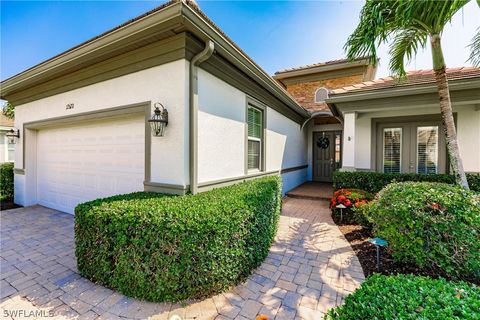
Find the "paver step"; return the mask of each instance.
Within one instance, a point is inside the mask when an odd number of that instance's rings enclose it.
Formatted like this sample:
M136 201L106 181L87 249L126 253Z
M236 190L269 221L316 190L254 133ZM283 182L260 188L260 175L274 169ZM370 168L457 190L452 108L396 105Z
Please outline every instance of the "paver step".
M286 195L287 197L292 198L298 199L315 200L326 200L330 201L331 200L331 196L321 195L309 195L287 192Z

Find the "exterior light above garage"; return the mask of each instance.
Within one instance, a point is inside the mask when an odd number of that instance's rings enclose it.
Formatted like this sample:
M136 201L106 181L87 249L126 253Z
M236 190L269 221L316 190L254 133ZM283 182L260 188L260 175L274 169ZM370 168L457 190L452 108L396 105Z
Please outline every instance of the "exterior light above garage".
M8 143L11 144L15 144L16 140L15 138L20 138L20 131L15 129L10 129L10 130L7 134L6 132L6 136L8 139Z
M147 121L151 124L152 135L156 137L160 137L164 136L165 128L168 124L168 112L166 108L160 103L155 103L154 105L155 109L151 119Z

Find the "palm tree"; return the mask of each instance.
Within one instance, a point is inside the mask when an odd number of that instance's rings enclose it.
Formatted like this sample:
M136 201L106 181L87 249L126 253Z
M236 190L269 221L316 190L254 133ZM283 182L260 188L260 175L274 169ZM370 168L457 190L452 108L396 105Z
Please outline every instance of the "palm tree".
M394 0L390 1L372 0L367 0L361 12L360 22L355 31L350 35L345 46L348 59L354 59L369 56L372 64L376 64L378 60L376 48L382 43L390 42L389 53L391 57L389 67L392 73L400 79L406 77L405 65L417 52L419 48L425 48L429 39L432 51L432 59L440 104L440 108L446 139L448 153L453 173L458 184L465 188L469 189L458 147L456 130L454 122L446 72L446 68L441 45L441 38L444 27L452 18L457 11L467 4L469 0L434 1L422 0ZM474 64L480 64L480 28L479 33L475 36L471 47L472 51L470 59Z

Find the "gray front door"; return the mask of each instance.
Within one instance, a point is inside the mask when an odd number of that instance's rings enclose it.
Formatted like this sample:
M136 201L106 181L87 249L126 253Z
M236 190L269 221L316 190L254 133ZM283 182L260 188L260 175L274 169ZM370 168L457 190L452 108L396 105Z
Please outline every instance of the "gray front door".
M324 131L322 132L314 132L313 137L313 180L323 182L332 182L333 173L340 163L341 149L341 132L335 131Z

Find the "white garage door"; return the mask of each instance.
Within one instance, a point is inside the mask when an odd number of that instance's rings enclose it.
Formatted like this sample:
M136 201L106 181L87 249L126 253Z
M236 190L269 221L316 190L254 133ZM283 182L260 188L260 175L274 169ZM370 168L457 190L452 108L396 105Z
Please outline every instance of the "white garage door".
M119 194L143 190L144 170L144 138L145 122L144 117L139 115L134 117L100 121L90 121L82 124L65 127L43 129L38 131L37 142L37 196L38 204L73 214L76 205L80 203L98 198Z

